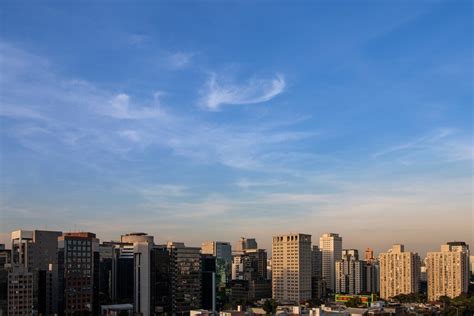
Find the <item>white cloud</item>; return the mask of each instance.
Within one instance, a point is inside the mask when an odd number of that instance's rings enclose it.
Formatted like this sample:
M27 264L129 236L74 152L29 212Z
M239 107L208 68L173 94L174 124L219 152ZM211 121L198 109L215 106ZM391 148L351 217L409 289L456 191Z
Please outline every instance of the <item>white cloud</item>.
M0 116L23 119L29 119L46 121L47 119L45 116L34 110L26 107L18 106L10 106L5 104L1 104L0 109Z
M189 65L190 64L193 57L194 57L195 53L176 52L176 53L171 54L168 59L169 64L174 68L180 69L185 67Z
M286 85L283 75L277 75L272 79L254 79L250 80L244 84L231 84L218 82L217 76L214 73L208 80L206 89L201 100L201 104L207 109L213 111L218 110L221 105L227 105L250 104L260 103L268 101L272 99L283 92L286 86Z
M127 39L129 45L134 46L139 46L149 40L149 36L144 34L140 34L134 33L136 34L130 34Z
M120 119L129 119L133 120L148 119L156 118L160 117L164 115L163 111L156 106L154 108L146 107L142 107L138 108L131 105L130 102L130 97L126 94L121 93L115 96L109 100L107 106L100 109L101 114L115 118ZM155 92L155 99L157 99L157 95Z
M118 132L120 136L129 140L133 142L140 142L142 138L138 132L134 130L124 130Z

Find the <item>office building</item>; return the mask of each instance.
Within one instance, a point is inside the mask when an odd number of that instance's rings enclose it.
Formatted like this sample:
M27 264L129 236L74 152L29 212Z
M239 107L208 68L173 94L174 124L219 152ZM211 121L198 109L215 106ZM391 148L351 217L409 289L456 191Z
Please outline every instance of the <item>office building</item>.
M108 302L112 302L113 290L113 283L112 285L113 277L113 269L115 258L115 249L114 245L109 244L105 243L99 245L99 252L100 256L99 265L99 294L102 299Z
M122 304L133 304L134 300L134 293L133 289L134 279L134 252L133 244L121 243L115 246L112 276L112 298L115 303Z
M274 299L282 303L297 303L311 298L311 272L312 268L311 261L312 254L311 249L311 234L293 234L273 236L272 243L272 294Z
M420 267L420 259L417 253L410 252L406 252L403 245L394 245L388 252L379 254L380 268L380 297L384 299L388 299L401 294L406 294L417 293L419 289Z
M171 309L172 313L177 314L185 313L191 310L201 308L202 275L201 262L201 249L197 247L187 247L182 243L172 242L168 242L167 246L170 256L171 293Z
M165 314L171 315L173 311L172 309L171 294L171 284L172 280L170 258L170 254L166 245L157 245L152 248L150 252L150 268L151 274L149 275L150 281L150 313Z
M234 245L233 249L233 253L237 254L245 251L246 250L254 249L258 249L258 245L255 239L253 238L249 238L241 237Z
M463 242L452 242L441 246L441 251L437 252L428 252L427 257L427 264L426 268L427 272L428 292L428 300L433 301L437 300L442 296L446 296L454 298L462 294L467 293L468 289L470 276L469 271L469 250L468 245Z
M313 245L312 249L311 272L311 276L312 298L315 299L319 299L323 298L326 294L326 284L322 277L322 253L318 246Z
M64 312L65 315L72 315L80 313L91 313L95 315L99 313L99 255L99 241L94 233L86 232L70 232L58 237L58 253L60 286L59 289L63 296L61 297L59 310Z
M11 233L12 251L12 264L24 266L33 276L33 308L36 314L46 314L45 308L46 304L44 294L46 291L46 287L44 275L49 270L49 264L57 264L58 238L62 233L58 231L31 230L18 230Z
M258 280L253 280L249 281L249 291L248 300L252 302L263 299L272 298L272 284L271 280L265 279L256 279Z
M342 256L342 237L335 233L324 233L320 238L320 242L319 247L322 252L322 274L327 286L331 291L335 291L335 264L337 260L341 260Z
M202 302L202 308L206 310L216 311L216 288L215 284L216 272L216 258L212 255L206 254L201 255L202 267L202 282L201 286L202 290L201 298Z
M11 262L11 249L5 249L5 244L0 244L0 315L7 315L7 311L8 307L7 303L8 299L8 273L7 266L5 266Z
M134 303L135 313L149 316L152 311L151 290L151 251L154 246L153 236L150 236L144 233L136 233L123 236L120 241L133 244L134 268Z
M7 264L8 274L8 316L16 316L33 315L34 308L33 303L33 273L28 270L23 264Z
M202 254L208 254L212 255L216 257L216 269L217 283L220 288L225 288L227 284L231 279L232 255L232 250L231 246L229 242L211 241L207 241L202 243L201 250Z

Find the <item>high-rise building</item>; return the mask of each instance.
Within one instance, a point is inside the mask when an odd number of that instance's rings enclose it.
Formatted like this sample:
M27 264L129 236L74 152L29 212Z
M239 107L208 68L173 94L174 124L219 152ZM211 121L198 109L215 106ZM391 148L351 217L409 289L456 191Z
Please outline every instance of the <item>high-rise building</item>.
M100 256L99 265L99 295L105 300L111 302L113 294L113 286L112 282L113 278L113 269L115 258L115 249L114 245L105 243L99 245L99 252Z
M441 252L428 252L427 257L427 271L428 293L428 300L432 301L437 300L442 296L447 296L453 298L467 292L469 284L469 246L463 242L452 242L441 246Z
M313 299L322 299L325 295L326 285L322 277L322 253L318 246L313 245L312 250L311 270L312 296Z
M370 262L376 259L374 257L374 253L373 249L369 248L367 248L364 253L364 259L366 262Z
M8 307L7 303L8 299L8 273L7 266L5 266L11 262L11 249L5 249L5 244L0 244L0 315L7 315L7 311Z
M64 312L65 315L74 315L80 313L90 313L94 315L99 314L99 262L100 258L99 251L99 241L94 233L86 232L70 232L58 237L58 253L60 286L59 291L64 295L60 300L60 305L59 310Z
M129 234L122 237L121 241L124 242L133 244L134 268L134 305L135 313L143 315L150 315L152 311L152 306L151 285L152 281L151 277L152 273L151 258L151 251L154 246L153 237L143 233L137 233L133 234Z
M234 245L233 250L232 248L233 252L237 254L245 251L246 250L254 249L258 249L258 245L255 239L253 238L249 238L241 237Z
M342 253L341 259L343 259L345 257L349 257L353 260L359 260L359 253L357 249L343 249L341 255Z
M272 294L274 299L280 302L284 303L288 302L293 303L297 303L311 298L311 235L297 233L293 234L273 236L272 247Z
M170 255L166 245L157 245L152 248L150 254L150 270L151 272L149 276L150 282L150 304L151 302L150 310L153 316L155 314L172 315L171 296L171 284L172 280L170 259Z
M379 293L380 291L380 266L378 260L374 259L373 260L367 261L366 262L365 268L366 272L365 271L366 279L366 291L369 293Z
M327 286L331 291L335 291L335 264L337 260L341 260L342 256L342 237L335 233L324 233L320 238L320 243L319 247L322 252L322 272L323 278L326 282Z
M202 275L201 262L201 249L197 247L187 247L182 243L172 242L168 242L167 246L170 256L171 293L171 310L172 314L180 314L188 312L191 310L201 308Z
M202 243L201 250L202 254L208 254L212 255L216 257L216 274L218 286L222 288L226 286L231 279L232 255L232 250L231 246L229 242L211 241L207 241Z
M134 294L133 288L134 280L134 261L133 244L122 243L116 246L114 257L112 276L112 298L115 303L124 304L126 303L133 304Z
M248 248L247 250L246 248L245 254L251 258L252 266L256 274L256 278L260 280L264 280L268 279L267 276L267 253L265 249Z
M46 314L46 305L45 298L43 294L46 293L45 275L49 268L49 264L57 264L58 238L63 233L56 231L35 230L31 231L27 230L18 230L11 233L12 251L12 264L24 266L33 276L33 308L36 314Z
M8 316L33 315L33 273L28 270L28 268L21 264L11 264L8 268L9 271L8 276Z
M349 250L343 250L343 256L341 260L337 260L335 264L336 278L336 287L335 289L336 293L355 294L360 294L365 292L366 288L365 284L366 280L365 261L358 261L358 252L354 249Z
M259 299L271 297L271 283L267 278L267 254L265 249L245 249L243 251L233 255L232 272L232 281L241 280L247 281L247 283L243 282L233 282L232 287L233 299L243 296L242 291L247 290L246 296L246 300L254 301ZM244 287L243 284L247 284Z
M384 299L388 299L400 294L404 294L417 293L419 289L420 267L420 259L417 253L409 252L405 252L403 245L394 245L388 252L379 254L380 266L380 297Z
M202 292L201 296L202 302L202 308L206 310L215 311L216 309L216 288L215 284L216 270L216 258L212 255L206 254L201 255L202 267L202 286L201 284Z

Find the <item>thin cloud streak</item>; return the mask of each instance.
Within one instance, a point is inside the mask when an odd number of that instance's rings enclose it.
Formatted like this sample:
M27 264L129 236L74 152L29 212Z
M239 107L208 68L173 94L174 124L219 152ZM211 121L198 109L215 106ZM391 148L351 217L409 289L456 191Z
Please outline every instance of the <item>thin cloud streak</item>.
M372 157L378 159L395 157L400 163L407 164L414 164L422 161L425 163L432 161L440 162L442 161L446 162L467 161L474 159L474 147L471 140L466 142L454 137L457 133L456 129L450 128L437 129L424 136L416 138L413 140L384 149L373 154Z
M204 90L201 104L207 109L211 111L217 111L223 105L234 105L253 104L265 102L270 100L284 92L286 85L283 75L278 74L272 79L252 79L244 84L232 84L219 82L216 74L212 74L208 81L206 89Z

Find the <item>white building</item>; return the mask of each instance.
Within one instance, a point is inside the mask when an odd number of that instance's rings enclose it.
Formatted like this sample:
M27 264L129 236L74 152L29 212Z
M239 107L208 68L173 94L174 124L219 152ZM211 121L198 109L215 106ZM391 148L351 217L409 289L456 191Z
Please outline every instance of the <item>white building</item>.
M134 302L135 312L144 315L150 315L152 311L150 311L151 302L150 273L151 273L150 258L151 250L154 246L153 237L141 233L135 235L131 234L126 236L127 237L122 236L122 242L133 243L134 267Z
M337 260L341 260L342 256L342 237L335 233L324 233L320 238L320 243L319 247L322 252L322 271L323 279L327 282L327 287L333 291L335 290L335 264Z

